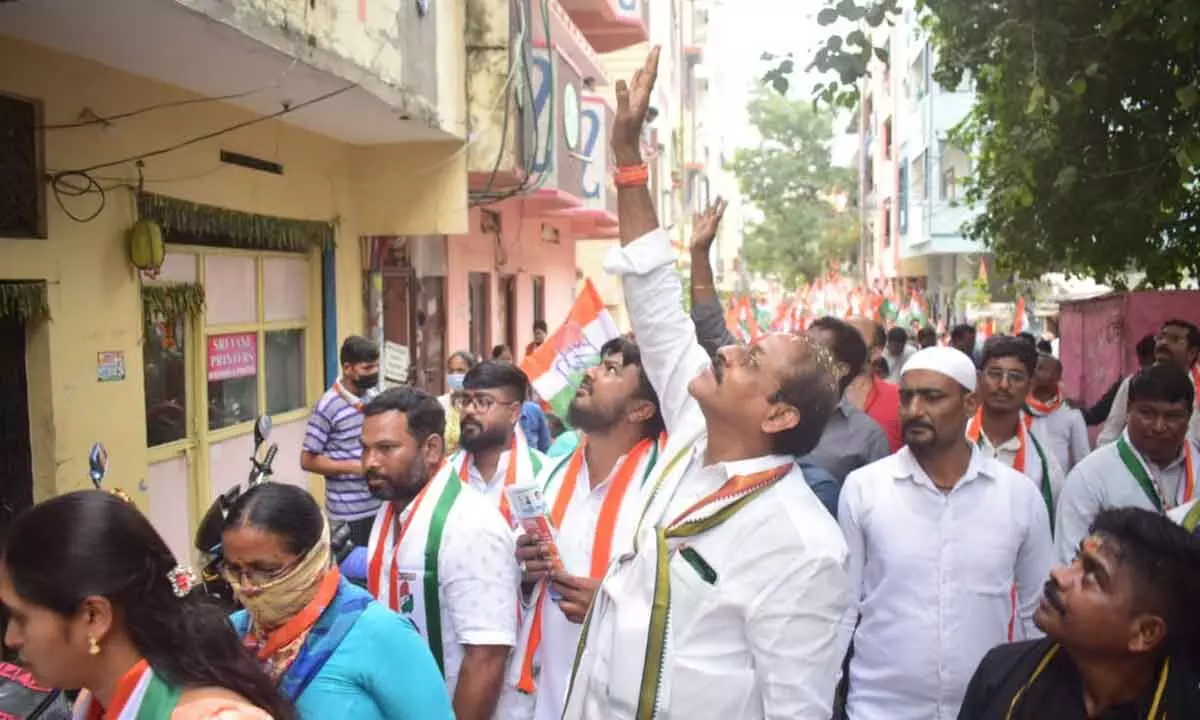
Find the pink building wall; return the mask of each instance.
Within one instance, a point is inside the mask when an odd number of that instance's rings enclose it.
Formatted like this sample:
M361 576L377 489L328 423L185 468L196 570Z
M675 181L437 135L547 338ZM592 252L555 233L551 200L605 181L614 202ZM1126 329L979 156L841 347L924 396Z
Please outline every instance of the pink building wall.
M468 279L471 272L490 272L491 346L503 342L503 320L498 289L500 277L514 274L517 278L516 336L518 348L514 349L519 360L525 345L532 340L533 309L533 276L545 277L545 302L546 320L552 331L566 316L574 299L576 280L575 240L569 222L551 223L560 230L558 244L542 240L542 218L522 216L522 201L514 199L489 207L501 216L502 241L498 252L493 234L480 231L480 209L470 210L470 235L449 236L447 254L447 351L452 352L469 347L469 304Z

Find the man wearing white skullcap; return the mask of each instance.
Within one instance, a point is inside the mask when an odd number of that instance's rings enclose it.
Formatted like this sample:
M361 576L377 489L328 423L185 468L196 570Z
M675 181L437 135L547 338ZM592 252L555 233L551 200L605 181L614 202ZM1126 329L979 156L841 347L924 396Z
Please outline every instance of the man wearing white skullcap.
M972 673L987 650L1010 639L1011 588L1017 586L1018 616L1011 634L1020 640L1041 635L1031 620L1053 562L1049 517L1036 487L1025 477L979 451L966 437L967 420L975 414L977 370L969 357L950 347L931 347L915 353L901 370L900 410L905 446L898 453L849 474L841 494L838 519L850 550L851 605L842 622L842 646L852 647L845 681L845 716L850 720L955 720Z

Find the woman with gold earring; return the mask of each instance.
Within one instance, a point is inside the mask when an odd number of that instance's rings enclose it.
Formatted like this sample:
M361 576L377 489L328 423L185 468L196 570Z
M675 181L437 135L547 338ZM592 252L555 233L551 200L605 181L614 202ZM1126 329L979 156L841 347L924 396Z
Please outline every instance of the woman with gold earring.
M4 643L20 652L24 666L45 686L82 689L73 717L79 720L288 720L295 716L289 704L278 696L272 682L246 654L220 611L194 590L194 574L176 564L172 554L146 518L136 508L108 492L91 490L66 494L37 505L13 521L0 560L0 600L12 613Z

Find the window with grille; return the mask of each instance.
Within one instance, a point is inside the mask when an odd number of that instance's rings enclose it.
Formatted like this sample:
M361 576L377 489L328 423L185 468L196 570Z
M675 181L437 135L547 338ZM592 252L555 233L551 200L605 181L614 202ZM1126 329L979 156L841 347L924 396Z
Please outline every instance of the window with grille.
M0 94L0 237L21 238L45 237L43 193L41 179L41 145L38 130L42 110L37 102Z

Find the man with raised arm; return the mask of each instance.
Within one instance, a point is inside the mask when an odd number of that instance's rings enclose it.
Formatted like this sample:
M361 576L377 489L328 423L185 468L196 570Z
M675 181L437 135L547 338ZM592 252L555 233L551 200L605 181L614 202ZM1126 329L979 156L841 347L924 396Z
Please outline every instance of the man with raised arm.
M584 627L563 716L568 719L710 718L828 720L838 668L837 625L847 605L846 545L835 522L806 484L794 458L813 450L838 399L835 364L828 351L803 336L770 334L751 345L724 347L712 360L696 340L694 328L681 306L682 292L669 239L658 225L638 144L657 72L659 49L655 47L629 87L618 81L612 148L616 159L621 243L605 266L622 277L627 306L648 377L658 393L669 441L645 486L645 505L630 547L614 559L600 585ZM724 204L719 202L700 221L718 222Z

